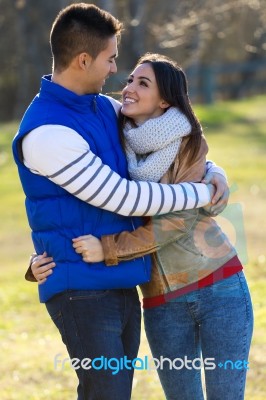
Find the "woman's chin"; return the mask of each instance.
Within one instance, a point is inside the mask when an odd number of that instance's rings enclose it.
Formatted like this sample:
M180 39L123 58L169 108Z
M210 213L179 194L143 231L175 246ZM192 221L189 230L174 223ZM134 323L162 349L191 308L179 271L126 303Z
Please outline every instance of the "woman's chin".
M127 106L122 106L121 111L121 113L125 116L130 117L128 118L132 118L135 116L129 111Z

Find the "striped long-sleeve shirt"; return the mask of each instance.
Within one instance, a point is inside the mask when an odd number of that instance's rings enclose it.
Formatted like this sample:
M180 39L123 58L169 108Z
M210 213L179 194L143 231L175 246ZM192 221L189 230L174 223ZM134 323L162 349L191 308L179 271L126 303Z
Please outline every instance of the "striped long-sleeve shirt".
M169 185L151 182L137 182L128 180L121 177L108 166L103 164L100 158L91 151L88 143L75 131L64 126L56 125L44 125L32 131L23 139L22 147L24 159L24 163L32 172L46 177L80 199L94 206L127 216L134 215L134 216L162 214L172 211L202 207L210 202L210 193L206 185L199 183L184 183L176 185ZM208 162L205 169L223 174L223 170L212 163Z

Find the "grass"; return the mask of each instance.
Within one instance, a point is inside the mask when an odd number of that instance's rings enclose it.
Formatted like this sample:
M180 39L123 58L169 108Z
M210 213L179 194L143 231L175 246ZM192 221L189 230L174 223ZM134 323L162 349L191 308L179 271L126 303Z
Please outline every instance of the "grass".
M44 306L38 303L37 286L24 280L24 274L32 247L23 204L24 198L10 151L11 140L17 128L17 123L0 124L0 193L1 197L0 218L0 246L1 256L0 279L1 283L0 300L1 304L0 335L1 362L0 367L0 399L5 400L40 400L44 399L55 400L69 400L75 398L76 377L70 367L63 371L54 369L54 358L57 353L61 353L63 358L68 356L55 328L50 321ZM266 396L266 359L266 300L265 296L266 284L266 261L264 233L266 225L265 209L266 191L266 115L265 110L266 96L261 96L236 102L226 102L208 106L199 106L195 109L201 121L209 144L209 157L225 168L227 172L231 188L230 206L238 205L244 217L245 241L247 245L242 255L243 261L247 258L245 271L248 279L254 305L255 321L255 328L250 357L250 368L248 372L246 400L264 400ZM155 371L136 371L134 381L133 400L160 400L164 399ZM218 218L234 241L235 224L241 226L241 212L235 222L224 215ZM139 357L151 356L143 330Z

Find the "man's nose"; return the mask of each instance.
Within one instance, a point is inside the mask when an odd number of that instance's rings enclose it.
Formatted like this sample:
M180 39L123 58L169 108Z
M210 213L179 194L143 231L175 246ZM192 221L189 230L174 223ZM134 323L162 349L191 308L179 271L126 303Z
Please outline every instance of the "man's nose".
M117 72L117 66L115 61L114 60L111 66L110 72L113 74Z

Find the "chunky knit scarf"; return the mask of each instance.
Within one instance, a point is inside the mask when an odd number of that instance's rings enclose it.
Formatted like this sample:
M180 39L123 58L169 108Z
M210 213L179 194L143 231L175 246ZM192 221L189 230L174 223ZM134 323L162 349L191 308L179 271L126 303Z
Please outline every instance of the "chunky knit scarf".
M128 168L130 176L133 180L151 181L158 182L169 168L177 155L183 137L187 135L191 132L191 125L186 116L174 107L170 107L162 116L150 119L145 122L141 125L135 128L127 123L124 130L126 155L128 162Z

